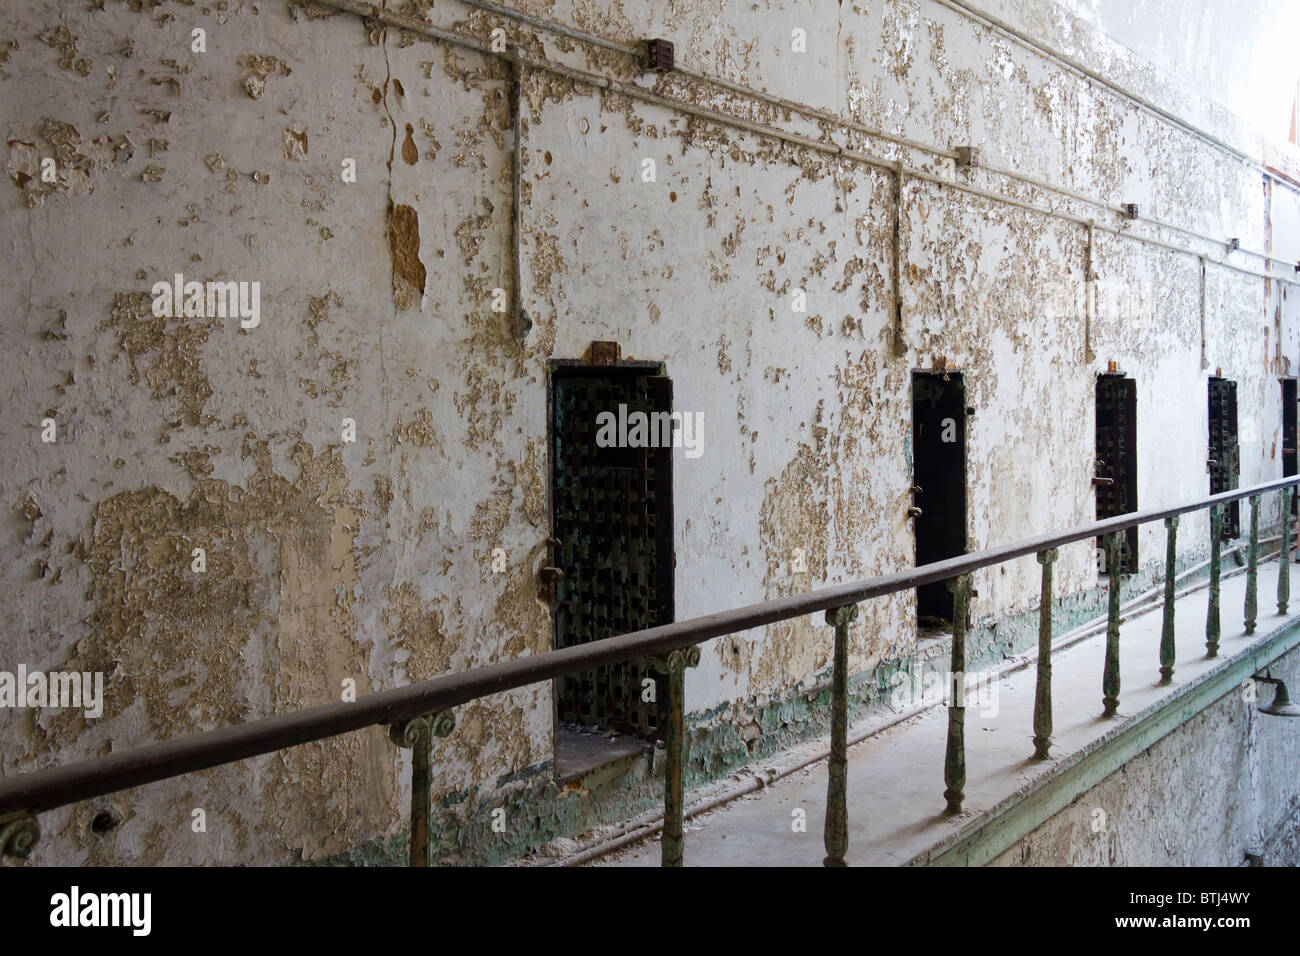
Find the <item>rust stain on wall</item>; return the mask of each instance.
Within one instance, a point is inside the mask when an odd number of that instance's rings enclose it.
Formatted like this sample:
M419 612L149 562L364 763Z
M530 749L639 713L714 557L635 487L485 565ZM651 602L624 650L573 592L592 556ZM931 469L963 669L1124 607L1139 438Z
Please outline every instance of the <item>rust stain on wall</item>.
M389 208L389 233L392 262L394 303L399 310L407 310L422 303L425 290L426 270L419 257L420 239L418 215L412 206L400 204Z
M403 160L409 165L415 165L419 159L419 151L414 142L413 135L413 126L408 122L405 127L405 136L402 143L401 150Z

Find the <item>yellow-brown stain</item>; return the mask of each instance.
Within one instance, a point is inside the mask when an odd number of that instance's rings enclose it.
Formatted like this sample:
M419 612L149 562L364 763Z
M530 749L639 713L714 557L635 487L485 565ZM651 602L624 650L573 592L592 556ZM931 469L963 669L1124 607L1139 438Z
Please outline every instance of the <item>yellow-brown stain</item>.
M412 206L400 204L389 208L389 233L392 264L394 303L399 310L406 310L419 305L425 293L426 269L420 258L420 236L418 215Z

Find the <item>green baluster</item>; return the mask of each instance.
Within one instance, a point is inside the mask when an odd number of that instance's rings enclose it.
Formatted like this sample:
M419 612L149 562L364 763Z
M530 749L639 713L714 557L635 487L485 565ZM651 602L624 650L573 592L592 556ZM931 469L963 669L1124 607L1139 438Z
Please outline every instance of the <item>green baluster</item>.
M847 802L848 646L849 626L858 616L857 605L847 605L826 611L826 623L835 628L832 687L831 749L828 764L828 789L824 839L826 850L824 866L846 866L846 854L848 845Z
M27 811L17 811L0 815L0 859L7 856L17 859L25 859L30 856L39 840L41 833L39 824L35 815Z
M1118 712L1120 688L1119 636L1121 549L1124 531L1117 531L1105 536L1105 548L1109 589L1107 638L1103 679L1103 716L1112 717Z
M450 708L389 724L390 740L399 747L412 749L412 787L409 865L413 867L427 867L429 863L429 822L431 814L430 771L430 752L433 737L448 737L456 727L454 715Z
M1213 658L1217 656L1221 632L1219 603L1220 599L1220 577L1223 505L1215 503L1210 509L1211 549L1208 604L1206 630L1206 638L1207 658Z
M668 718L665 737L666 760L664 810L664 821L661 839L661 867L679 867L683 865L684 829L684 766L687 748L684 720L685 688L685 670L698 664L700 657L699 646L675 649L656 661L657 668L668 673Z
M1172 679L1176 654L1175 639L1175 580L1176 558L1176 537L1179 520L1178 515L1164 519L1167 532L1167 545L1162 628L1160 650L1160 671L1162 683L1170 683Z
M1247 565L1247 577L1245 603L1245 631L1247 635L1254 634L1257 618L1257 594L1259 527L1259 514L1260 500L1259 496L1251 496L1250 501L1250 526Z
M970 574L965 574L947 582L953 594L953 638L951 659L949 717L944 777L946 786L944 795L947 802L945 813L952 814L960 812L964 795L963 791L966 778L964 734L966 643L969 600L972 593L972 579Z
M1040 618L1036 689L1033 719L1035 759L1047 759L1049 755L1050 740L1053 728L1051 674L1053 565L1057 555L1057 548L1038 552L1037 559L1042 567L1040 602Z
M1288 486L1281 491L1281 545L1279 556L1277 595L1278 615L1286 615L1288 610L1290 587L1290 517L1293 489Z

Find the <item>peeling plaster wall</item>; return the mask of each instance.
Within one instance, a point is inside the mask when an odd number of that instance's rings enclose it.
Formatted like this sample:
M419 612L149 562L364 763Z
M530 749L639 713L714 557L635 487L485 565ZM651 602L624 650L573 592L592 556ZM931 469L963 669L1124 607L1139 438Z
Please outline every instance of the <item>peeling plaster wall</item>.
M1 667L106 672L105 717L89 721L67 711L0 710L0 771L7 775L338 699L345 679L361 694L550 648L552 623L534 582L549 531L546 365L612 338L629 358L665 361L678 409L703 413L705 454L675 465L677 614L682 618L910 566L910 372L941 357L965 373L970 404L969 541L977 549L1092 518L1093 377L1111 359L1139 381L1140 504L1154 507L1208 491L1198 260L1098 232L1096 310L1084 323L1082 227L910 178L904 185L904 357L890 355L893 175L534 70L523 76L522 303L534 324L523 339L492 305L493 289L511 286L511 136L505 65L490 56L298 4L106 2L96 10L37 3L14 12L0 34L0 91L6 99L1 291L15 312L3 329L6 460L0 473L10 532L0 543L13 600ZM625 42L666 35L691 66L938 146L976 143L990 161L1211 233L1300 259L1297 195L931 0L754 5L629 2L519 3L516 8ZM108 838L89 837L90 803L45 816L37 863L320 860L403 832L410 769L377 728L112 797L128 823ZM1241 454L1243 484L1280 473L1280 375L1296 374L1295 290L1209 266L1207 365L1240 382L1239 405L1259 426ZM540 684L458 708L456 733L434 744L435 788L470 855L487 808L545 772L553 754L551 688ZM695 721L773 733L763 707L782 704L824 678L831 644L821 621L801 620L711 642L686 680ZM817 139L833 135L814 121L673 75L644 77L624 56L506 23L524 51ZM188 279L261 282L261 321L154 318L148 289L179 272ZM1233 123L1073 23L1008 4L1053 43L1071 37L1116 74L1235 137ZM890 667L916 650L910 595L868 603L853 629L852 670ZM988 624L1031 609L1038 594L1033 558L976 574L975 617ZM1097 585L1091 545L1065 548L1055 574L1062 595ZM436 25L486 40L497 19L451 3L427 14ZM855 133L855 147L951 177L951 162ZM1039 203L1056 201L981 169L959 180ZM1189 560L1206 549L1204 519L1187 519L1179 538ZM1142 561L1163 558L1162 529L1142 531ZM209 833L190 833L194 807L208 810ZM790 52L792 28L807 30L808 53ZM208 571L189 571L192 548L207 549ZM58 183L40 179L45 156L57 157ZM58 421L57 443L39 440L44 417ZM206 29L207 52L191 52L192 28ZM794 290L807 290L807 313L790 310ZM657 182L639 180L645 158L657 162ZM790 571L795 548L806 551L808 571Z
M1300 29L1300 8L1283 0L1249 0L1245 3L1226 5L1210 0L1157 0L1137 3L1126 0L1063 0L1063 6L1102 28L1126 47L1202 90L1255 126L1281 140L1287 137L1299 73L1289 52L1289 41ZM1222 57L1223 50L1252 50L1249 58Z

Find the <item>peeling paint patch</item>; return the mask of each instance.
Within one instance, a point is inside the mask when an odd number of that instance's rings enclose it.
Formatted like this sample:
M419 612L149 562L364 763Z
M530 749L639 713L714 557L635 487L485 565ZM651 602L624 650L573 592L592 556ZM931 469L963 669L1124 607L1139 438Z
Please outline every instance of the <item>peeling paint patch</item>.
M258 100L265 92L267 79L274 74L288 76L292 71L284 62L275 56L263 54L251 54L241 58L240 62L246 71L242 84L250 97Z
M201 361L201 349L218 320L193 318L180 321L152 315L152 297L147 293L117 293L109 320L101 323L101 329L114 332L129 362L129 379L132 384L147 383L154 399L175 401L179 406L186 425L197 426L205 421L204 408L213 391Z
M61 69L75 72L84 77L89 76L93 65L90 60L78 55L77 40L65 24L45 30L40 36L41 41L61 54L58 64Z
M406 652L403 668L408 682L426 680L451 670L455 641L449 639L444 629L443 598L427 602L423 601L417 587L411 581L403 581L399 586L385 586L383 593L387 603L382 613L385 631L399 648Z
M10 150L6 170L14 185L24 192L29 208L42 206L47 196L57 191L73 196L89 195L94 189L94 177L123 159L129 159L135 150L125 134L99 136L87 142L74 125L45 116L31 140L13 138L6 142ZM55 183L45 182L41 174L41 162L47 158L55 159Z
M392 431L393 446L408 444L426 448L442 448L430 411L426 408L418 408L415 413L413 421L398 424Z
M284 158L294 161L305 162L308 157L308 136L305 128L302 124L296 123L284 130L283 137Z

